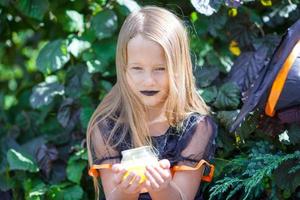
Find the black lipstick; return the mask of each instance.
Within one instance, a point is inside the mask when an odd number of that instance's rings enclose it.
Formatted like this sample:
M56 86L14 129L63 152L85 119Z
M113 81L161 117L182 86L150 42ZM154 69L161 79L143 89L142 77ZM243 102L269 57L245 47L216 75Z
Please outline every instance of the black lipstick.
M150 96L152 96L156 95L159 91L140 91L143 95Z

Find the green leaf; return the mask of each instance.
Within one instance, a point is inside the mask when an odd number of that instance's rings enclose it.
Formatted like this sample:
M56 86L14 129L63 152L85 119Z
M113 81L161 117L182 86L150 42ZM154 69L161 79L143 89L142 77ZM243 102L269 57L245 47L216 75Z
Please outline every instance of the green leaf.
M5 191L10 190L8 189L13 189L14 185L13 178L12 179L9 175L9 173L3 172L5 173L1 173L0 176L0 190Z
M82 108L80 115L80 119L82 127L85 129L86 129L91 116L92 116L92 115L94 111L94 109L90 107L84 107L86 108Z
M38 182L37 184L36 182L36 186L35 184L32 189L31 188L28 194L28 199L32 200L35 199L39 200L40 198L40 197L44 196L44 195L47 191L47 186L42 182Z
M0 5L6 7L9 5L10 0L0 0Z
M74 185L76 186L69 187L63 190L64 194L64 200L81 200L83 195L83 191L81 187L78 185Z
M91 73L101 72L103 76L103 74L111 71L107 70L113 68L108 66L112 63L114 62L116 48L116 44L114 39L104 39L106 40L102 40L99 42L95 42L92 47L92 53L91 51L87 52L84 52L83 57L83 58L86 62L88 68L88 72Z
M218 92L218 93L215 103L214 101L214 106L215 106L219 109L236 109L238 106L240 102L240 93L239 88L236 84L229 82L221 86Z
M139 9L140 7L137 3L136 1L132 0L117 0L117 3L121 5L126 7L130 12L134 12L132 11Z
M197 86L200 87L200 88L209 86L218 76L219 75L219 71L217 67L204 67L206 68L198 69L197 69L195 73L196 81Z
M39 20L42 20L45 14L48 10L49 4L47 0L22 0L15 3L17 4L17 8L25 15L32 18Z
M191 2L194 7L198 12L207 16L209 16L216 12L217 12L217 8L213 7L210 3L210 1L203 1L195 0L191 0Z
M298 164L299 164L299 160L288 160L280 165L274 172L274 176L276 185L280 187L278 188L285 189L290 189L293 193L297 187L300 186L300 170L299 170L294 173L288 173L291 168Z
M86 167L87 163L86 161L80 160L76 160L78 161L69 162L66 170L67 174L67 176L69 180L74 182L80 184L80 181L82 176L82 172L85 167Z
M33 172L38 172L39 170L39 169L32 159L22 154L21 152L17 152L17 151L13 149L9 149L7 153L7 159L9 163L10 169L11 170L21 170Z
M56 82L42 82L33 88L33 91L30 97L30 103L33 109L34 108L39 108L43 106L48 105L53 101L53 97L57 95L63 95L64 93L64 88L63 86Z
M66 95L68 95L70 97L77 98L84 94L85 94L89 93L92 89L93 83L91 74L89 74L84 65L78 65L76 66L72 66L72 68L69 68L68 72L67 73L66 80L68 81L66 85Z
M60 124L65 128L71 129L75 127L76 123L78 122L79 116L79 111L78 107L71 98L66 98L62 103L59 109L57 116L57 118Z
M84 30L84 19L83 15L74 10L67 10L66 13L66 22L64 24L64 29L70 32L83 32Z
M204 100L206 103L210 103L214 101L217 96L218 92L216 86L212 86L207 88L201 89L200 88L199 92L201 96Z
M234 111L219 111L217 115L217 117L224 126L228 130L235 119L239 112L240 111L236 110Z
M289 139L290 143L293 144L299 144L300 142L300 126L296 124L292 124L289 128L288 130L288 134L287 132Z
M91 44L88 42L75 37L75 38L72 39L68 47L68 52L70 52L73 56L77 58L81 53L91 47Z
M69 61L70 57L70 56L67 50L67 42L64 40L60 39L49 42L42 50L41 50L37 58L36 63L38 67L38 70L44 73L50 73L56 71L60 69Z
M102 39L111 37L115 31L116 31L118 26L117 23L117 15L111 10L104 10L100 12L97 15L92 18L91 22L91 26L95 33L98 39L100 40Z

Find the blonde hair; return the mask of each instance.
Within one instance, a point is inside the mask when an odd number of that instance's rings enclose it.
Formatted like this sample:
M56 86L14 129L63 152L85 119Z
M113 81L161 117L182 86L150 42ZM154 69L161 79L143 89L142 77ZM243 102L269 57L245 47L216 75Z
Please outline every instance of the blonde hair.
M149 136L149 131L146 120L146 108L130 89L126 79L127 53L127 45L130 39L134 38L138 33L146 38L156 42L161 46L164 51L167 64L167 70L169 77L169 93L166 102L166 115L168 122L171 126L175 126L190 113L195 112L205 115L209 114L209 109L203 100L197 93L195 85L195 80L192 73L192 64L189 51L189 42L187 32L181 20L175 15L165 9L153 6L146 6L130 14L126 19L121 28L117 43L116 60L117 82L112 89L100 103L90 119L87 132L87 142L89 165L93 164L91 152L91 135L93 130L99 123L109 119L114 121L114 126L107 139L107 143L114 147L120 143L126 134L130 133L131 140L133 147L137 147L145 145L151 145L151 140ZM96 178L93 178L97 198L99 194L98 182ZM112 138L116 133L120 139L117 143L112 143Z

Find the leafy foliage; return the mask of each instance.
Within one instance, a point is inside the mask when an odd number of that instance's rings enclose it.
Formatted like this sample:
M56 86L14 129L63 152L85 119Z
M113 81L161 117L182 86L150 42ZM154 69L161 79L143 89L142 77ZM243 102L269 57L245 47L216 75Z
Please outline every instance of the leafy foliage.
M91 179L87 174L87 161L85 133L89 119L98 104L116 82L115 57L117 34L126 16L132 11L144 5L154 4L150 1L118 0L77 1L63 0L58 1L38 0L26 0L20 1L0 0L0 161L0 196L17 199L93 199L93 188ZM158 4L177 13L184 21L188 28L195 78L199 93L210 106L219 125L219 135L217 140L216 169L214 181L210 184L202 184L205 199L278 199L299 198L300 173L299 150L300 144L298 124L287 125L283 124L262 128L265 121L260 110L250 114L236 133L229 133L228 129L235 118L251 84L259 73L268 62L286 29L299 18L299 0L290 1L252 0L192 0L188 2L175 0L172 4L160 0ZM237 74L247 73L246 79L241 79ZM270 128L274 133L268 134Z

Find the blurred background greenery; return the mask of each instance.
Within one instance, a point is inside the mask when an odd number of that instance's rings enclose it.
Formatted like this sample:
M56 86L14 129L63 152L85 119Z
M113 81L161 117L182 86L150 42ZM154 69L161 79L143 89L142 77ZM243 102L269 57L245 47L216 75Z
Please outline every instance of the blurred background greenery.
M196 0L186 1L174 0L170 1L96 0L0 0L0 164L0 199L94 199L92 180L87 173L87 159L85 133L88 121L94 109L116 81L114 59L118 32L123 21L130 12L140 6L147 5L155 5L167 8L175 13L186 23L191 39L191 52L194 65L194 71L199 92L214 111L214 118L219 124L218 147L214 162L217 167L213 183L203 183L202 189L207 199L300 199L300 144L300 126L296 124L285 126L279 129L264 127L259 122L260 113L252 113L244 122L237 132L231 133L227 130L242 106L241 89L226 78L239 57L245 65L256 67L262 61L257 58L257 50L262 46L264 56L263 63L267 63L280 39L287 29L300 18L299 0Z

